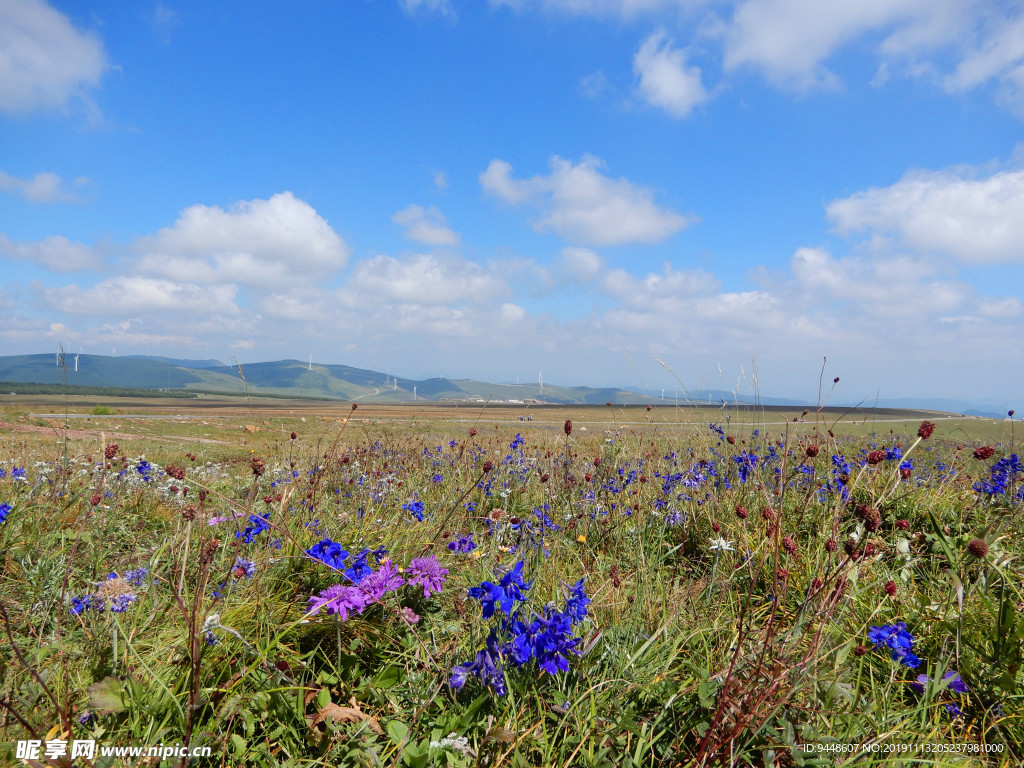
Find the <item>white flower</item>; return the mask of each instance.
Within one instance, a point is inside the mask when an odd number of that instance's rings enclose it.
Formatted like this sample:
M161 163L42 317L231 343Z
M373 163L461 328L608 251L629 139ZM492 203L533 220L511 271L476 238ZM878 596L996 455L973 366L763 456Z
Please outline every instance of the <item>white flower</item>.
M734 550L732 542L728 541L721 537L717 538L710 538L711 545L710 550L730 551Z

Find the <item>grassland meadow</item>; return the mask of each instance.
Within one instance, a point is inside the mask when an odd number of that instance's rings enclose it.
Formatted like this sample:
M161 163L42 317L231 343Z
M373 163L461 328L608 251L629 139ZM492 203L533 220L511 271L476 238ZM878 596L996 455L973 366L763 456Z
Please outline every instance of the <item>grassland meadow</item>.
M661 430L649 407L647 427L620 427L612 407L606 428L581 429L570 419L543 428L437 422L431 428L355 426L354 418L310 423L280 418L256 435L235 426L224 444L100 439L88 450L71 449L58 428L47 442L5 437L0 463L0 762L40 765L406 766L1003 766L1024 762L1020 672L1024 627L1021 550L1024 471L1010 430L990 445L955 439L927 420L906 434L881 428L852 438L825 421L736 426L714 411L699 430ZM70 757L67 744L208 746L207 758Z

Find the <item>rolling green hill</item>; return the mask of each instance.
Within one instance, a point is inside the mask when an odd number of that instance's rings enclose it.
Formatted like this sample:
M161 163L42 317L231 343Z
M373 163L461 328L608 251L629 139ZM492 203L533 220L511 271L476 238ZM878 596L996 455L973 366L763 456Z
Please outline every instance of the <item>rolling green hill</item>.
M495 384L468 379L454 380L436 377L421 380L389 376L381 372L336 364L321 365L295 360L287 360L228 366L209 360L195 361L156 357L110 357L98 355L78 355L76 371L75 355L66 354L62 366L57 355L42 354L0 357L0 381L55 385L129 388L138 390L215 392L307 398L327 398L368 402L393 402L453 400L486 400L492 402L543 402L560 404L613 402L621 404L652 402L651 398L639 393L610 388L566 387L545 384L542 394L537 384Z

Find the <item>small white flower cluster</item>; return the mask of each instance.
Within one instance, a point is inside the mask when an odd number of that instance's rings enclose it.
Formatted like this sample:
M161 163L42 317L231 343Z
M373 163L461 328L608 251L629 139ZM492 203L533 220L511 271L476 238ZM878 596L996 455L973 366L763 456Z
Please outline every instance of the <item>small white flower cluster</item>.
M463 736L457 736L456 732L452 732L447 736L439 741L435 740L430 742L430 749L442 749L451 748L465 755L470 755L473 751L469 746L468 738Z

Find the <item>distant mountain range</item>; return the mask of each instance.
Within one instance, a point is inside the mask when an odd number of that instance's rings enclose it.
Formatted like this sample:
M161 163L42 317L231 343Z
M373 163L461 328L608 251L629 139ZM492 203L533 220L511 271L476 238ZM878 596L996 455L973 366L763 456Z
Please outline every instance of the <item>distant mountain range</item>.
M376 371L332 364L311 364L297 359L229 366L218 360L196 360L137 355L117 357L67 353L62 362L56 354L30 355L0 356L0 392L17 391L16 383L165 391L177 391L390 403L434 401L576 404L653 404L678 401L672 393L663 399L660 390L650 392L637 388L567 386L528 384L497 384L468 379L429 378L419 379L396 377ZM900 398L858 403L834 402L830 405L932 410L1000 418L1006 415L1001 404L993 401ZM755 399L720 390L689 391L678 403L754 403ZM758 404L801 407L807 403L787 398L757 397Z

